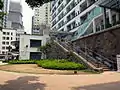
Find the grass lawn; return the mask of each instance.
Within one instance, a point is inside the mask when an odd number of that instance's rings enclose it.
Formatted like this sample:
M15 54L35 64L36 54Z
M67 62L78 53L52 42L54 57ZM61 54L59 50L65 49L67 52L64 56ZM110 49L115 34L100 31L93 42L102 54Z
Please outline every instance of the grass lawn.
M82 64L74 63L75 62L70 62L66 60L62 60L64 59L60 60L38 60L40 61L32 60L17 60L7 62L10 64L6 65L0 66L0 70L9 71L19 72L26 73L41 74L62 74L67 75L76 74L77 71L77 74L86 74L95 73L97 72L92 72L89 70L87 70L87 67Z
M74 70L59 70L45 69L41 67L39 67L35 64L7 64L9 65L4 65L0 66L0 70L12 72L24 73L37 74L51 74L66 75L74 75ZM82 74L97 74L97 72L93 72L85 70L78 70L77 73L77 75Z

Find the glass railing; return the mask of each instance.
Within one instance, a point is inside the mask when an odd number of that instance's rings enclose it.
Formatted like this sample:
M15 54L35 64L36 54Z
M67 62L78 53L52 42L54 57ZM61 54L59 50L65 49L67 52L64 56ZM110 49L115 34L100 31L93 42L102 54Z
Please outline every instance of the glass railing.
M78 29L75 34L73 38L73 40L76 40L77 39L85 33L87 29L89 24L91 23L94 18L102 13L102 11L100 7L97 7L93 9L87 17L87 18L83 23Z

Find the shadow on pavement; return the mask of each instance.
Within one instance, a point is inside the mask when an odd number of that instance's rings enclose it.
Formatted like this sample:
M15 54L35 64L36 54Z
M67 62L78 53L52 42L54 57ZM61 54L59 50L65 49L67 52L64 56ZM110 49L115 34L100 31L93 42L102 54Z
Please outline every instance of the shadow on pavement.
M112 82L114 83L109 83L99 84L87 86L83 86L74 88L71 89L74 90L120 90L120 82Z
M39 79L39 77L33 76L23 76L25 77L20 77L14 80L12 80L6 81L4 85L0 85L0 90L46 90L44 89L46 85L42 83L40 83L38 79Z

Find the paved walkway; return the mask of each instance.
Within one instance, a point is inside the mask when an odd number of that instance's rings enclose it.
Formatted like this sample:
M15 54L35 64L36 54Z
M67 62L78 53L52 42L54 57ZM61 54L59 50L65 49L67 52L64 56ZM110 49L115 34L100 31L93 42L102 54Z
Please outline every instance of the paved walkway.
M2 61L0 61L0 65L5 65L9 63L2 63Z
M102 74L86 75L54 75L36 75L28 74L16 73L0 71L0 90L120 90L120 73L111 72L107 72Z

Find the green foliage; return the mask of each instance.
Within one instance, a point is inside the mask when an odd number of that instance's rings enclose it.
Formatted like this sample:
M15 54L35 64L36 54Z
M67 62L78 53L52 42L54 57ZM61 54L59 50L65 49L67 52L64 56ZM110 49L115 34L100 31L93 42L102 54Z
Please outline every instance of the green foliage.
M4 1L0 0L0 9L4 8L3 7L3 2Z
M53 0L25 0L28 5L33 8L36 7L42 6L42 5L51 1L55 1Z
M79 64L74 62L70 62L67 60L63 59L59 60L61 59L52 59L50 60L14 60L7 62L10 64L36 64L40 67L47 69L51 69L62 70L85 70L86 68L87 67L82 64Z
M10 64L35 64L35 60L13 60L11 61L7 62Z
M49 50L49 49L51 46L52 45L48 43L45 45L40 47L39 49L42 53L46 54Z
M75 62L70 62L66 60L42 60L40 61L35 62L39 65L37 66L39 66L46 69L50 69L63 70L83 70L87 68L82 64L74 63Z

